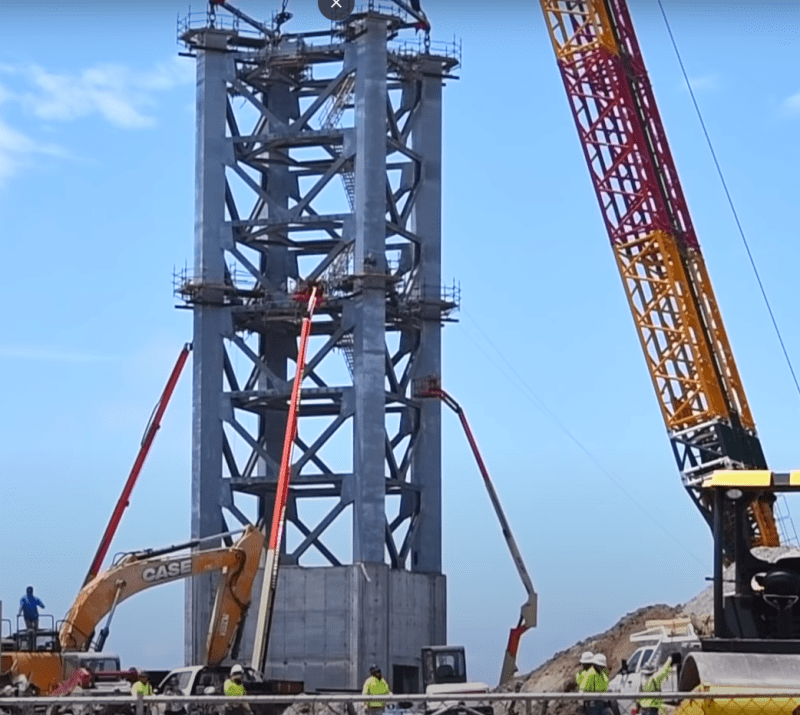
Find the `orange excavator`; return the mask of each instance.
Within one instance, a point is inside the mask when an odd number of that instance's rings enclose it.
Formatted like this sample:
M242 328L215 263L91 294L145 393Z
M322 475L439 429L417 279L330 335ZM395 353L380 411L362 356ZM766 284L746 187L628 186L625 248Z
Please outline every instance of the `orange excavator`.
M47 635L38 634L33 648L28 647L28 638L22 637L16 650L1 653L0 671L16 678L23 676L44 696L50 693L79 666L78 659L69 656L89 650L97 626L105 616L109 616L94 647L101 651L108 633L108 626L117 606L130 596L158 585L211 572L221 572L207 638L205 664L218 666L227 656L250 602L252 587L266 539L259 528L249 525L231 546L181 553L177 553L201 545L198 540L157 550L148 550L126 554L115 565L91 579L81 590L57 632L57 637L47 640ZM223 534L212 538L218 540L230 535Z

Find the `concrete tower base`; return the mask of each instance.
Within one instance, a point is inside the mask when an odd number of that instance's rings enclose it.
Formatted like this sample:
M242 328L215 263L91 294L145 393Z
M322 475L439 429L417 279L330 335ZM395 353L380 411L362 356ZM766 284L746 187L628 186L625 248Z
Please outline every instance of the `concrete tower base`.
M280 566L266 677L304 681L306 693L321 689L360 689L371 663L378 663L395 693L418 692L421 686L420 650L423 646L444 644L446 640L446 577L440 574L430 575L390 569L388 565L376 563L330 567ZM247 620L238 662L249 662L256 613L252 612ZM253 595L253 612L260 596L256 591ZM262 583L260 571L255 584Z

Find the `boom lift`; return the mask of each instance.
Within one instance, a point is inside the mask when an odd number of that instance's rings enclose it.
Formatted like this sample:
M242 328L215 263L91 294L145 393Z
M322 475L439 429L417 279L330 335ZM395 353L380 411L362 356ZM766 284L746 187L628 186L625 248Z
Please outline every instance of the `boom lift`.
M288 497L291 474L292 451L297 434L298 413L301 393L301 385L304 376L307 348L314 312L323 295L321 283L308 282L295 292L294 299L306 303L306 313L303 318L294 379L288 410L287 422L272 518L270 537L267 549L266 561L256 624L255 638L251 662L251 667L257 672L263 675L267 662L267 651L269 643L281 548L284 531L286 506Z
M49 651L18 651L2 653L2 672L11 671L13 676L23 675L44 694L50 692L65 677L63 653L89 650L93 633L103 617L109 614L109 623L119 603L139 592L161 584L206 573L220 571L223 575L217 591L206 643L206 664L218 665L225 659L250 601L252 586L260 561L265 539L260 529L249 525L233 545L178 555L172 554L201 544L199 540L158 550L150 550L128 554L110 569L95 576L79 593L59 630L58 638ZM103 629L98 646L103 647L108 626Z
M701 485L715 469L767 469L766 461L733 356L665 134L625 0L540 0L582 146L649 370L685 488L711 526L715 509ZM755 545L776 546L780 540L773 510L774 495L758 492L748 507L749 538ZM729 558L733 552L733 535L726 532L724 548Z
M120 522L124 511L129 504L129 500L137 479L146 459L174 390L192 348L191 342L183 346L160 398L148 423L136 458L97 550L83 584L85 587L100 571L101 567Z
M501 670L500 685L506 684L518 669L516 660L521 636L529 629L537 625L537 611L538 597L517 545L493 484L463 409L453 397L443 390L437 377L427 377L414 381L413 392L415 397L429 397L441 399L443 403L457 414L470 446L481 474L491 502L501 526L502 532L528 597L521 609L518 624L510 630L508 642Z

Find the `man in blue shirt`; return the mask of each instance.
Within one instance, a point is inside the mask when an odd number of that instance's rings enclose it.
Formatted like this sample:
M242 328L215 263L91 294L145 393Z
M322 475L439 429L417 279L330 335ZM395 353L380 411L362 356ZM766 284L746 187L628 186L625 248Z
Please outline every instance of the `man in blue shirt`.
M43 608L45 607L39 598L34 595L33 586L28 586L26 590L26 595L20 599L20 607L19 614L23 615L27 629L35 632L38 628L38 618L39 620L38 608Z

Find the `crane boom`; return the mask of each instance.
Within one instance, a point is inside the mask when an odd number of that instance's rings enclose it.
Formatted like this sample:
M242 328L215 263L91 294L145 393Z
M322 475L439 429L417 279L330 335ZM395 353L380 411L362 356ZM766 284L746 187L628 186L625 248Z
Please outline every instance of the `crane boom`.
M518 624L510 630L509 638L501 670L500 685L507 683L518 669L516 660L521 636L529 629L537 625L538 597L494 486L462 407L451 395L441 388L438 377L427 377L416 381L413 387L414 397L432 397L441 399L443 403L456 413L460 421L477 464L511 555L528 597L521 609Z
M702 479L716 469L766 469L766 462L672 157L625 0L540 0L583 150L674 453L686 489L711 526L713 505L701 490ZM753 544L778 545L779 539L770 496L762 496L751 504L749 525ZM730 554L731 540L727 540L726 551Z

